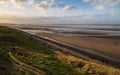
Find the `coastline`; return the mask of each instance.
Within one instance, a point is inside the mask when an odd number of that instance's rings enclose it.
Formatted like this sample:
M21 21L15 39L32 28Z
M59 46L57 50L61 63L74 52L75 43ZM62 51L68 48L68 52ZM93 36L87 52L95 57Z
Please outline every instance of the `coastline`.
M83 37L77 38L68 36L64 36L53 33L39 33L36 35L40 36L38 35L48 37L62 42L70 44L74 46L80 47L81 48L93 50L93 51L101 53L112 58L120 60L120 59L119 56L120 58L119 52L120 54L120 43L116 44L114 42L102 40L101 39L97 40L99 39L87 38Z

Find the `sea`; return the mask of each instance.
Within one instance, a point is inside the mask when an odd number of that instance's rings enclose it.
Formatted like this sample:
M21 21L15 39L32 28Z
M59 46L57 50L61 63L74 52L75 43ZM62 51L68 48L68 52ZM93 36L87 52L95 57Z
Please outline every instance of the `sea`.
M56 33L68 35L77 36L89 36L89 33L88 35L78 34L73 34L76 32L79 33L78 32L97 33L101 33L104 35L94 35L97 36L104 36L105 33L107 36L120 36L120 24L17 24L15 25L10 25L10 27L22 30L23 31L33 34L40 33ZM74 33L72 33L73 31Z

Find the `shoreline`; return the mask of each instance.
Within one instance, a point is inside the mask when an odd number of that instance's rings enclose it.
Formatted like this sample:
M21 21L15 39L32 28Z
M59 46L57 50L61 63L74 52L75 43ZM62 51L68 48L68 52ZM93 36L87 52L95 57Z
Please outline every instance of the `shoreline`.
M63 35L78 36L79 37L79 36L92 37L92 38L102 38L102 39L119 40L120 41L120 35L117 34L114 35L114 34L111 34L106 32L99 32L99 31L96 32L93 32L93 31L56 31L54 29L49 29L49 28L31 28L31 27L24 27L19 29L28 30L29 31L29 30L40 30L43 31L43 32L46 31L46 32L56 33L57 34L58 33L58 34L63 34ZM97 30L97 29L91 29L91 30ZM110 30L112 30L111 28ZM98 30L100 30L98 29ZM101 29L102 30L102 29ZM104 29L103 29L104 30ZM114 29L113 29L114 30Z
M98 39L100 40L95 39L91 38L93 39L88 38L84 38L82 37L78 38L65 36L60 35L51 33L39 33L36 35L40 36L39 35L50 38L54 39L61 42L71 44L71 45L86 49L89 49L93 51L101 53L112 58L120 60L120 59L119 56L120 58L119 52L120 54L120 43L117 44L117 45L114 43L109 41L105 41Z

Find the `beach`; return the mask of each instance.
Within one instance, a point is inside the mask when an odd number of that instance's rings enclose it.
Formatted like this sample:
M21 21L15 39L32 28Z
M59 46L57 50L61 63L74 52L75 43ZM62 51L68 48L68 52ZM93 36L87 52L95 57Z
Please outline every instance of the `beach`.
M78 37L66 36L54 33L37 33L38 36L42 36L51 38L56 40L62 42L73 45L74 46L75 46L86 49L101 53L102 54L103 54L114 59L120 60L120 53L119 55L120 51L120 42L117 42L117 40L115 41L111 41L107 39L106 40L107 37L104 38L106 39L98 39L91 37L86 37L88 36L84 37L86 36L82 37Z

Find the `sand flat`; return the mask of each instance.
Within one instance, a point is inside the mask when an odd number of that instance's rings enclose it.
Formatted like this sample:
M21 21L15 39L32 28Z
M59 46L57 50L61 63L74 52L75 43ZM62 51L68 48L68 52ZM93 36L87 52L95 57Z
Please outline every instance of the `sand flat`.
M64 36L53 33L40 33L36 35L38 35L48 37L59 41L73 45L79 47L92 50L98 52L102 53L103 54L112 58L114 58L120 60L120 43L116 44L114 42L102 40L99 39L98 41L98 39L88 38L81 37L79 38L67 36Z
M77 34L90 35L107 35L107 33L94 32L82 31L78 31L66 32L67 31L61 33L73 34Z

